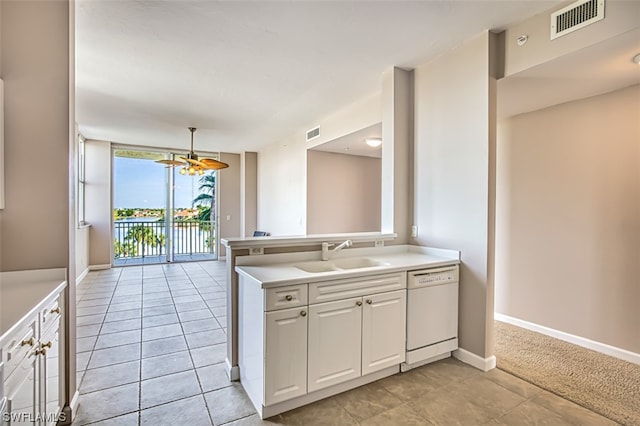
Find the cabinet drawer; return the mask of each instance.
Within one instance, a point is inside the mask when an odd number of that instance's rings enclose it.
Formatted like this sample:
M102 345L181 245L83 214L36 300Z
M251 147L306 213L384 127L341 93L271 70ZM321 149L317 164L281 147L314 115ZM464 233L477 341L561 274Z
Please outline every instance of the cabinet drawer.
M35 350L38 343L36 339L36 322L34 321L18 332L14 333L12 337L6 345L2 348L3 358L5 362L4 374L7 378L27 356L31 352Z
M58 323L61 316L62 308L60 305L58 297L56 299L40 311L40 315L42 327L42 330L45 331L49 329L53 325Z
M286 287L271 288L266 290L265 311L270 311L307 305L308 301L308 284L300 284Z
M406 288L406 273L401 272L389 274L376 275L313 283L309 284L309 304L319 303L379 293L392 291Z

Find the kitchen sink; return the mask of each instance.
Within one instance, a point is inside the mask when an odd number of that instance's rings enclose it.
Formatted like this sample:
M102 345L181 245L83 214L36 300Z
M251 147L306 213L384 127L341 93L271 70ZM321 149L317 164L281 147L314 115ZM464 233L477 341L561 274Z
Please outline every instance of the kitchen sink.
M358 257L354 257L350 258L344 258L333 260L336 266L341 269L354 269L385 265L385 263L368 258Z
M312 261L308 262L299 263L294 265L293 266L306 272L314 273L327 272L338 270L332 262L324 261Z
M364 268L387 265L388 263L375 260L363 257L352 257L350 258L343 258L327 261L312 261L295 264L293 266L306 272L317 273Z

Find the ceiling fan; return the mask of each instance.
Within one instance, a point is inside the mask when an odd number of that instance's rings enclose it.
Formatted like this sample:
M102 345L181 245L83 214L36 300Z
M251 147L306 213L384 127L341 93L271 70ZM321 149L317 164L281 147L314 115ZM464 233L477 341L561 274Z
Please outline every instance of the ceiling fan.
M180 174L193 176L197 174L202 175L208 170L217 170L229 167L229 165L223 162L210 158L199 158L197 154L194 153L193 146L193 136L196 129L195 127L190 127L188 128L191 133L191 144L190 151L185 158L184 156L178 157L183 161L166 159L154 161L158 163L164 164L168 167L172 167L183 166L180 170Z

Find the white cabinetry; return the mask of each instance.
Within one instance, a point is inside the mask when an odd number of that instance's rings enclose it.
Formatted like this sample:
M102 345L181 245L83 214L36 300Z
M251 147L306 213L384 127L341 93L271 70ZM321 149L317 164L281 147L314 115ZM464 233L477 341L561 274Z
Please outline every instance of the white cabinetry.
M310 392L350 380L404 362L405 358L406 290L395 291L309 306L309 372L308 387Z
M406 271L396 273L384 274L263 289L250 276L239 275L239 365L241 382L262 418L267 417L398 372L399 366L405 359L406 311Z
M364 297L362 329L362 376L405 361L406 300L406 290L399 290L393 292L383 293Z
M265 313L265 345L266 349L265 358L265 405L269 405L305 394L307 390L307 316L306 307L302 308L294 308Z
M15 289L27 287L32 284L31 294L46 290L53 291L33 307L27 307L26 315L14 322L10 328L4 329L0 339L0 367L3 371L4 380L0 385L5 398L5 412L0 424L25 424L47 426L56 424L58 420L63 420L61 412L63 403L64 381L59 379L60 372L64 370L63 358L59 354L63 353L61 330L63 300L62 295L66 283L57 281L58 286L53 282L40 285L28 283L14 288L9 288L14 273L4 273L3 278L8 284L2 287L3 295L16 296ZM23 311L17 302L10 309L3 303L2 309L13 310L17 313Z
M308 390L311 392L361 376L361 354L362 302L361 298L343 300L309 306L310 317L309 324L309 345Z

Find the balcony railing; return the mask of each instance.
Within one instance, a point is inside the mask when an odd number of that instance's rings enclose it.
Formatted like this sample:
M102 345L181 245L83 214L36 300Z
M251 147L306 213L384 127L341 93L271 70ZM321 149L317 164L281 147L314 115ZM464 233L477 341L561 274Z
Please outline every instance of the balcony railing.
M167 240L165 221L114 221L114 259L122 259L141 258L166 255ZM172 236L173 255L215 254L215 228L209 221L186 220L173 222L169 230Z

